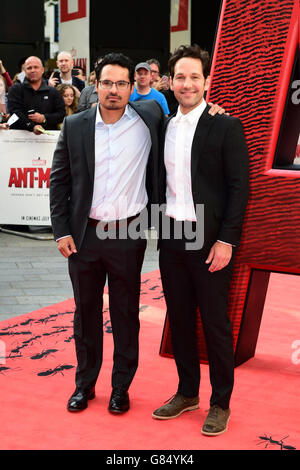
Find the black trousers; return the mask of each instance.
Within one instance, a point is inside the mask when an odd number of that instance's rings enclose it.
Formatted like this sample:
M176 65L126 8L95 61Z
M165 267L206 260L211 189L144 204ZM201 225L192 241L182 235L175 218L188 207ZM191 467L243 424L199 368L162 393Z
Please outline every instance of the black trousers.
M109 292L109 305L114 344L112 386L127 390L131 383L138 365L139 307L140 285L140 275L146 247L146 239L135 240L129 239L99 239L96 234L96 228L88 225L83 243L78 253L70 256L69 261L69 272L73 287L76 308L74 319L74 333L77 361L77 367L75 381L77 387L87 388L95 385L101 368L103 356L103 291L107 276Z
M210 405L218 404L224 409L228 408L233 387L234 379L234 366L233 343L231 326L227 311L228 296L233 267L233 258L223 270L212 273L208 272L208 265L205 263L209 250L186 251L181 240L166 240L160 242L160 266L162 283L166 302L170 328L173 352L179 377L178 392L188 397L198 396L200 383L200 367L198 353L196 328L197 306L199 307L206 342L212 391Z

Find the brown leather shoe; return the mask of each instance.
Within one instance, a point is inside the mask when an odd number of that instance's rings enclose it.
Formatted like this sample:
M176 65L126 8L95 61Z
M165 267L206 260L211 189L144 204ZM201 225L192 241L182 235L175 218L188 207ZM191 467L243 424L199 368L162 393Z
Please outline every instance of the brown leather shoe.
M223 410L219 405L214 405L210 407L208 414L201 431L203 435L211 436L215 436L224 433L227 429L228 423L230 416L230 409Z
M164 420L176 418L186 411L191 411L195 410L199 408L199 396L193 397L186 397L180 394L181 393L176 393L169 401L168 403L159 408L153 412L152 417L156 419Z

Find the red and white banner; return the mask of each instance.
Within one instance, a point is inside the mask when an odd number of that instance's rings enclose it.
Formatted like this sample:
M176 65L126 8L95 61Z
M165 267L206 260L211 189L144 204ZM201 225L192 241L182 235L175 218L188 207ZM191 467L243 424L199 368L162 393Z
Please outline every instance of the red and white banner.
M74 61L74 65L80 66L84 68L88 74L90 70L90 56L89 52L90 48L89 41L89 28L90 0L60 0L60 14L59 37L59 51L67 51L71 53Z
M171 52L182 44L190 44L191 38L190 18L191 12L191 0L171 0L171 10L170 21L171 25L170 30L170 44Z
M0 146L1 150L0 169L0 224L23 225L50 225L49 192L49 180L53 154L55 149L58 137L60 131L51 131L51 135L40 135L38 136L31 132L18 130L0 131Z

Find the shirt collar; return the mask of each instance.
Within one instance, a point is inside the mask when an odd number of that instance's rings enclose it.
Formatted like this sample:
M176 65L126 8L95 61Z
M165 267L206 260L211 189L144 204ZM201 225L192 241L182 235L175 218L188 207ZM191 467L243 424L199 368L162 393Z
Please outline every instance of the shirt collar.
M175 122L187 122L190 124L195 124L199 120L207 105L206 101L203 99L201 103L195 108L191 111L186 114L183 114L180 109L180 105L178 107L177 113L173 120Z
M123 115L121 117L118 122L119 122L125 117L131 119L134 113L134 110L128 105L126 105ZM101 125L105 125L102 118L99 107L101 105L97 105L97 107L95 125L99 124Z

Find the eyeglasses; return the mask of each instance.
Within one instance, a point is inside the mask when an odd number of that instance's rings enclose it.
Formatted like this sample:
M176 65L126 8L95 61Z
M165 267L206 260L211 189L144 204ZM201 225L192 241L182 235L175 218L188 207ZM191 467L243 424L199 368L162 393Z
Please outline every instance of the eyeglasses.
M130 82L124 81L118 81L114 82L110 80L99 80L99 81L101 88L106 89L111 89L114 84L115 84L118 90L126 90L130 84Z
M151 68L151 73L153 74L157 74L160 72L152 69Z

